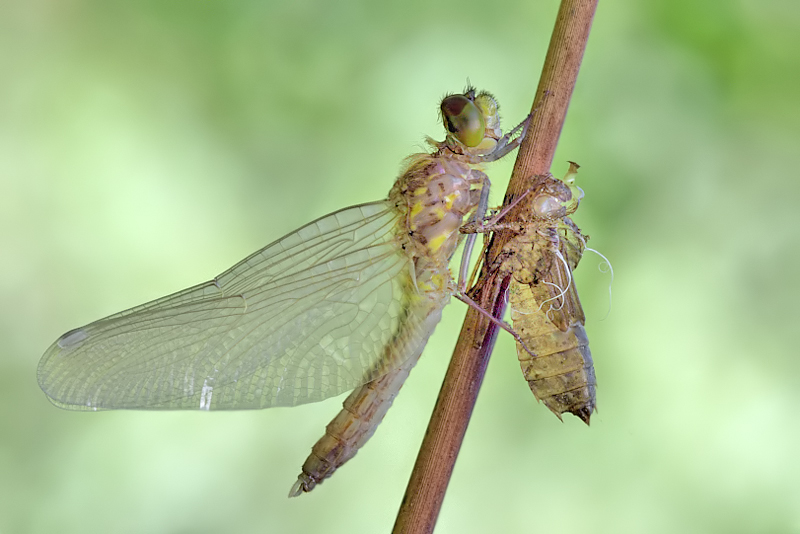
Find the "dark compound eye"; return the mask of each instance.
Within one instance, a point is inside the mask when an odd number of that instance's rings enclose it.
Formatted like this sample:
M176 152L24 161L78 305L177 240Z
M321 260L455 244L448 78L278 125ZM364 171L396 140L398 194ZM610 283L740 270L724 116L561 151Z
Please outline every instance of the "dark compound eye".
M467 95L452 95L445 98L440 105L445 128L467 147L475 147L482 142L485 132L485 120L481 111Z

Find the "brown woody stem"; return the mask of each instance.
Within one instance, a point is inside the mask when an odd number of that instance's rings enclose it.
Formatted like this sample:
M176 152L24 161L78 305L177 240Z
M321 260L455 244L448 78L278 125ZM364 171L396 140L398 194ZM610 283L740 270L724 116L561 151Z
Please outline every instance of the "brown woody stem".
M426 433L393 529L394 533L419 534L432 532L463 440L497 334L497 326L473 309L469 308ZM562 0L532 108L535 112L534 120L521 145L503 205L509 204L533 185L534 177L549 172L578 74L598 0ZM485 266L481 278L471 293L477 302L496 317L501 318L505 308L505 294L510 280L490 274ZM485 265L490 265L511 236L508 232L498 232L492 236ZM510 222L516 220L516 207L505 219Z

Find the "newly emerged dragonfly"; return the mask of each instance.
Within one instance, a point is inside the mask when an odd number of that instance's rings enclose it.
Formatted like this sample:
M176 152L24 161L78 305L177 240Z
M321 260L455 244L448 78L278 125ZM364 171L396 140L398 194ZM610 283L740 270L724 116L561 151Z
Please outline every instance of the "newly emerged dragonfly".
M458 291L447 265L461 238L459 230L467 216L479 222L487 204L489 183L479 164L499 159L516 147L529 119L503 137L493 96L470 88L463 93L444 97L440 107L447 134L443 143L429 139L433 152L411 155L386 200L346 208L318 219L263 248L210 281L92 323L64 334L46 351L38 367L38 384L56 406L72 410L151 409L230 410L290 406L323 400L354 388L343 408L314 447L290 495L308 491L352 457L375 430L424 347L451 296Z

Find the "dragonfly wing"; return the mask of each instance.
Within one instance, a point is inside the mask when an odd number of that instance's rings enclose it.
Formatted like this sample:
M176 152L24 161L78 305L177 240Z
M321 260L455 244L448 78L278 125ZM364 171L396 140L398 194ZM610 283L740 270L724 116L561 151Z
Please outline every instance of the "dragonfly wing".
M260 250L211 281L100 320L61 336L45 353L38 368L39 385L57 406L70 409L242 409L288 406L317 401L348 391L403 363L382 361L385 347L406 321L424 322L424 317L408 316L409 302L416 297L412 261L399 244L398 211L387 201L346 208L311 223Z

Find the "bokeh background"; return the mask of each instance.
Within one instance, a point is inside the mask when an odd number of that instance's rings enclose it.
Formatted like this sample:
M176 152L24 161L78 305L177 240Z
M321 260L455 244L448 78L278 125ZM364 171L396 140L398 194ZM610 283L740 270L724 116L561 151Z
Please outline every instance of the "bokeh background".
M285 496L310 448L339 407L340 398L298 408L234 413L64 412L52 406L36 385L35 368L42 352L63 332L114 312L209 279L250 253L303 223L338 208L385 197L403 157L421 148L424 135L442 138L436 107L444 93L461 90L467 81L496 93L508 124L518 122L529 109L557 9L557 1L247 1L241 2L28 0L0 5L0 533L200 533L389 532L466 309L454 302L382 426L356 458L311 494L290 501ZM608 275L598 271L599 259L587 254L577 274L597 368L599 410L589 429L573 417L560 422L535 400L521 377L511 337L501 334L438 522L437 533L527 532L770 533L800 532L800 397L797 295L800 284L800 183L800 4L794 0L656 1L601 1L553 171L561 176L569 158L582 164L579 180L587 195L575 220L614 265L613 305L609 314ZM494 203L500 203L512 161L493 165Z

